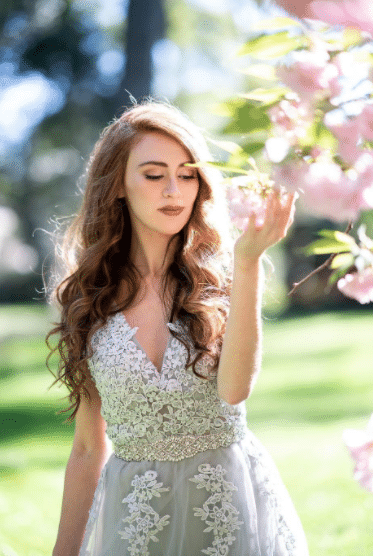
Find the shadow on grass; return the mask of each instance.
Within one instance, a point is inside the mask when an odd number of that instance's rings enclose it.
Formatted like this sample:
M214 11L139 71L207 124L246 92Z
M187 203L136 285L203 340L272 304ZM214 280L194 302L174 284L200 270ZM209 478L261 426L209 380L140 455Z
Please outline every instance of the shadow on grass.
M68 414L56 414L60 407L46 407L38 406L34 407L24 406L26 407L19 406L17 407L2 407L0 411L0 425L2 432L1 439L1 443L36 435L40 435L51 438L54 437L71 437L74 430L74 426L63 422L68 416Z
M283 420L305 425L318 423L323 424L349 419L364 417L371 414L373 403L373 392L363 384L354 387L353 391L345 384L334 381L316 383L287 385L270 390L259 396L254 396L247 401L247 410L249 421L259 424Z
M51 379L51 384L55 378L45 365L43 368L43 364L36 362L36 363L27 365L27 373L37 375L44 374L48 374ZM19 366L13 365L15 366L9 365L11 366L2 366L0 369L0 381L8 379L20 374L20 370ZM55 372L53 368L51 369Z

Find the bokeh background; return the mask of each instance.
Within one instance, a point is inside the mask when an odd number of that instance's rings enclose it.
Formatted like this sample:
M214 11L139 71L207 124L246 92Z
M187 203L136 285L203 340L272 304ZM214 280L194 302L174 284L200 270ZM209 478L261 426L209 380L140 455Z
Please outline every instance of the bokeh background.
M57 532L64 476L74 430L57 411L66 407L65 391L59 387L48 388L54 379L44 365L48 351L43 338L58 316L46 302L46 284L53 270L55 233L76 212L81 200L81 176L101 129L131 103L131 95L138 99L148 95L171 101L189 115L212 139L220 139L226 120L215 111L216 103L256 87L255 79L242 73L243 61L235 55L258 21L286 13L273 3L244 0L36 0L0 4L0 425L0 553L4 556L42 556L51 554ZM326 294L328 271L316 275L289 297L287 293L292 283L299 280L325 259L300 255L298 249L311 241L324 222L299 213L289 237L270 252L276 270L268 278L264 310L265 341L263 371L247 404L249 426L272 453L303 522L312 555L370 556L373 548L373 495L363 490L352 478L353 464L341 439L345 428L364 429L373 407L371 350L372 306L362 306L333 289ZM213 155L222 161L224 154L211 143ZM373 225L367 220L368 233Z

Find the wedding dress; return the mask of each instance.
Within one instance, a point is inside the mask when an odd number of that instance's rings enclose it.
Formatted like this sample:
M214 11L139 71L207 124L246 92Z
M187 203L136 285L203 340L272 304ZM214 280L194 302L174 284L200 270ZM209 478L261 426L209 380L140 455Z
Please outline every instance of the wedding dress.
M247 426L245 401L232 406L218 397L216 376L208 375L210 360L205 356L197 365L197 371L208 380L198 378L186 364L187 351L184 345L170 334L160 373L156 368L134 336L139 327L130 327L121 311L108 318L107 322L92 337L93 356L89 360L89 367L101 398L101 413L107 424L107 434L113 444L113 452L102 470L91 507L79 556L198 556L308 556L307 544L301 524L288 493L269 454ZM167 325L188 337L185 325L179 320Z

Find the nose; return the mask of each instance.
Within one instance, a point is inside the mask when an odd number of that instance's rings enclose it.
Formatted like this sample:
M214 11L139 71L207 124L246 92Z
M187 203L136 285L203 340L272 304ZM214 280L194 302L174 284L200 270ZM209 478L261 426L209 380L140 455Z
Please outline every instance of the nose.
M174 196L178 196L180 193L180 191L177 184L177 179L172 177L170 177L168 181L164 191L164 195L170 196L170 195Z

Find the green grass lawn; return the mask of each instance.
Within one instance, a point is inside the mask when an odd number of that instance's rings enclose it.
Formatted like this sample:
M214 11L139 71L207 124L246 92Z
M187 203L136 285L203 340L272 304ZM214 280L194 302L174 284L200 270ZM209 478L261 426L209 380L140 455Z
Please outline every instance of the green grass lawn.
M363 313L333 313L295 319L264 321L265 339L263 369L247 405L249 426L271 453L287 486L304 526L309 543L311 556L371 556L373 552L373 494L365 491L352 479L353 464L343 443L342 433L345 428L365 428L373 408L372 347L373 314ZM43 338L55 317L42 307L20 306L0 306L0 347L1 351L0 390L1 434L0 453L1 480L0 489L0 555L5 556L50 556L57 532L64 479L64 469L69 455L74 426L63 424L64 416L55 412L66 405L61 399L66 392L56 386L48 390L53 378L44 365L47 352Z

